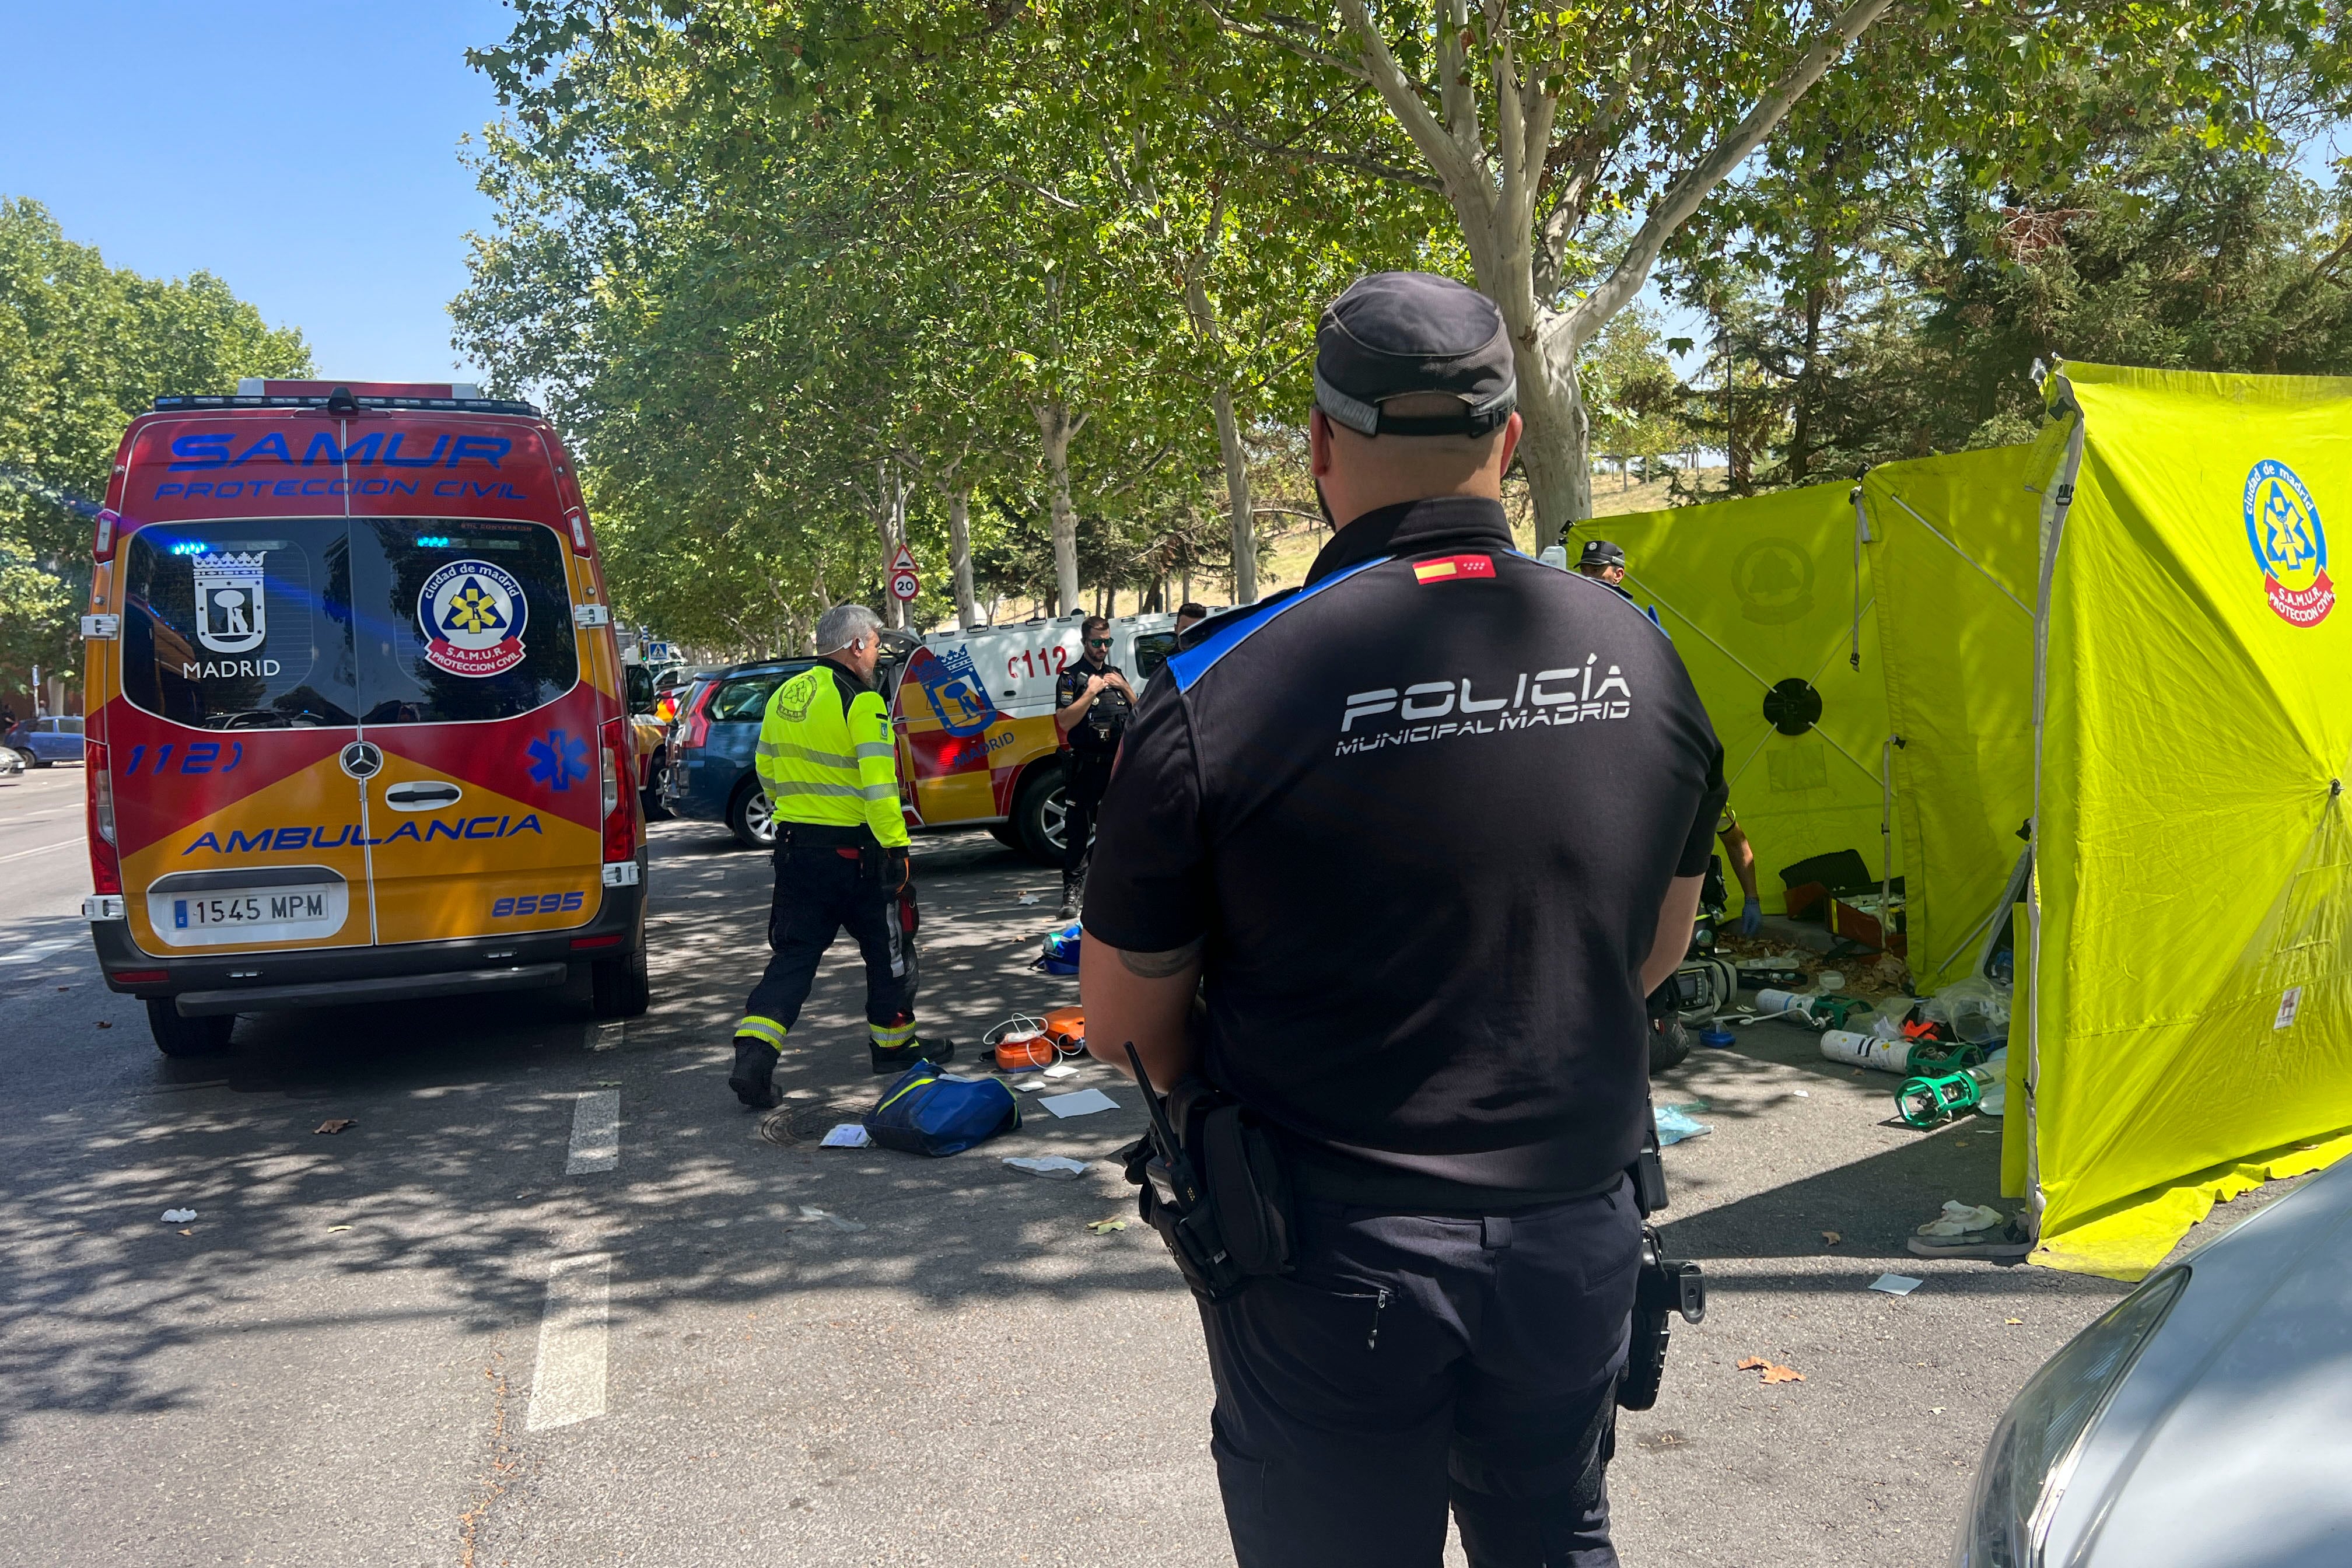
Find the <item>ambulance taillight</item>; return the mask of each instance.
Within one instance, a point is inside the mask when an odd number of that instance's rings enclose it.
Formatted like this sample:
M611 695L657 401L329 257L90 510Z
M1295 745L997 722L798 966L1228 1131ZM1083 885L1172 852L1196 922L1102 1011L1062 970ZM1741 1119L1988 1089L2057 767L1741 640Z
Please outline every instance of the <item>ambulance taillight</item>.
M635 860L636 850L636 795L629 756L626 720L614 718L601 726L603 837L605 864Z
M113 789L107 746L99 742L84 742L87 790L88 836L94 893L98 895L120 895L122 891L116 836L117 829Z

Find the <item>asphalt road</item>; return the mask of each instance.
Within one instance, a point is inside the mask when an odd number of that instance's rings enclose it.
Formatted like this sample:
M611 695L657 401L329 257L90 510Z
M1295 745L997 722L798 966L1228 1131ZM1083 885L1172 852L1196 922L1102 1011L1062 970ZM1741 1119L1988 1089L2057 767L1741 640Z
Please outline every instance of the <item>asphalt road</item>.
M1087 1222L1132 1215L1128 1188L1103 1164L1068 1184L1018 1173L1003 1154L1106 1155L1141 1128L1136 1094L1103 1068L1083 1069L1121 1109L1062 1122L1034 1110L1020 1132L949 1161L816 1147L825 1129L870 1105L855 950L835 948L779 1078L791 1098L773 1114L744 1112L724 1089L729 1030L761 959L767 868L703 824L655 828L655 1007L620 1028L590 1021L583 996L551 994L244 1018L226 1058L173 1063L152 1049L139 1004L103 990L77 912L88 875L79 842L79 771L50 769L0 795L0 1557L46 1564L645 1564L1230 1563L1207 1447L1209 1389L1192 1306L1154 1238L1138 1226L1097 1236ZM1732 1052L1704 1052L1659 1088L1663 1102L1705 1099L1712 1134L1669 1150L1671 1247L1706 1264L1713 1309L1703 1328L1679 1329L1660 1406L1622 1421L1612 1487L1628 1565L1895 1565L1940 1561L1990 1426L2028 1373L2123 1288L2042 1270L1911 1259L1902 1238L1946 1198L1994 1199L1998 1142L1989 1122L1923 1135L1889 1122L1889 1079L1854 1077L1782 1026L1759 1026ZM1057 883L983 834L919 840L927 1026L969 1042L1008 1013L1075 1000L1075 984L1029 971ZM1797 1368L1805 1380L1767 1386L1732 1363L1751 1354ZM1887 1269L1927 1280L1903 1300L1865 1289Z

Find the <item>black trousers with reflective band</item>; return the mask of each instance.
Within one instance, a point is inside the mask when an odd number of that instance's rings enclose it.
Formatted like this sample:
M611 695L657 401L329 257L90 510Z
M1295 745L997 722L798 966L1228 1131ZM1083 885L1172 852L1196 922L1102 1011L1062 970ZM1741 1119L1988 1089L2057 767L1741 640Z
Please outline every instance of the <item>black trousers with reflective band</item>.
M1100 805L1110 777L1116 753L1072 751L1066 763L1064 867L1066 877L1075 876L1085 864Z
M1488 1219L1415 1216L1309 1200L1300 1205L1299 1266L1292 1275L1258 1280L1225 1304L1201 1306L1216 1390L1212 1442L1239 1568L1438 1568L1450 1505L1473 1568L1616 1568L1602 1479L1636 1279L1641 1221L1622 1183L1596 1196Z
M779 848L775 856L775 883L768 930L772 956L749 999L746 1012L791 1028L811 991L819 964L840 930L846 928L862 951L867 979L866 1016L870 1024L887 1026L912 1019L919 977L914 938L901 911L902 889L884 884L874 852L819 847ZM903 895L911 909L911 889Z

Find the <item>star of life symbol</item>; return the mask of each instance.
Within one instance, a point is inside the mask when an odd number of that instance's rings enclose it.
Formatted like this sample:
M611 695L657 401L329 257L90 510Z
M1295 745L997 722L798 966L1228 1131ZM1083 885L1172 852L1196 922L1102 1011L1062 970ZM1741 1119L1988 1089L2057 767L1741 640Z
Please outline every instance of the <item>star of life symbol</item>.
M525 658L521 636L529 612L521 584L507 571L488 562L468 558L446 563L428 576L418 599L418 620L426 639L425 659L448 673L476 679L495 676L513 668Z
M222 654L239 654L257 648L266 638L265 550L246 553L209 553L193 557L196 634L203 647Z

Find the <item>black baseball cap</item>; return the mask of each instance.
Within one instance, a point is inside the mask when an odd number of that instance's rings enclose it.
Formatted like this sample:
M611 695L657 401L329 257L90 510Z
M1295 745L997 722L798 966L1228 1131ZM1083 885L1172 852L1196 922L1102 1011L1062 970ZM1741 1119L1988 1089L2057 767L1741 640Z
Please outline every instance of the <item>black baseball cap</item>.
M1614 542L1600 539L1586 541L1583 545L1578 564L1580 568L1622 566L1626 563L1623 550Z
M1488 298L1455 279L1426 272L1390 271L1361 278L1324 310L1318 325L1315 374L1316 405L1328 418L1366 436L1486 435L1505 425L1516 405L1516 374L1508 335L1500 312ZM1405 416L1383 415L1381 405L1392 398L1419 394L1452 394L1464 405L1459 415Z

